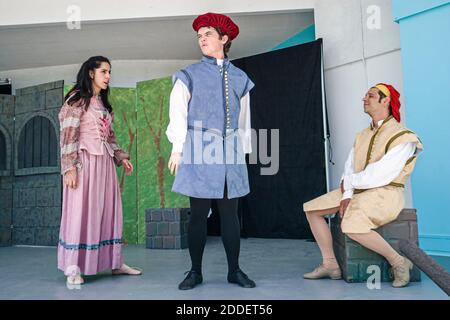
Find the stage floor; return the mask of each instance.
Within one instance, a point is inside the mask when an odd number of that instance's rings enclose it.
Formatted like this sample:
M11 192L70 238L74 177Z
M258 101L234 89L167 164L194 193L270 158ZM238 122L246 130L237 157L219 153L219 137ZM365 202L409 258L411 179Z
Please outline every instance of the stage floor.
M242 239L240 264L242 269L256 282L257 287L253 289L245 289L226 282L227 266L225 254L220 237L208 237L203 263L203 272L204 282L193 290L181 291L177 289L177 285L184 277L183 273L190 269L189 250L148 250L143 246L129 245L124 248L125 261L128 265L141 267L145 273L141 276L112 276L107 272L94 276L85 277L86 283L78 288L67 288L63 273L56 269L56 248L48 247L0 247L0 299L182 299L193 300L212 299L246 299L251 300L280 299L286 300L299 299L374 299L378 300L409 299L450 299L447 295L424 274L420 283L411 283L408 287L400 289L391 288L390 283L382 283L381 289L369 290L365 283L349 284L342 280L304 280L302 274L313 269L320 261L320 253L315 243L302 240L260 239ZM450 257L432 257L448 270L450 270Z

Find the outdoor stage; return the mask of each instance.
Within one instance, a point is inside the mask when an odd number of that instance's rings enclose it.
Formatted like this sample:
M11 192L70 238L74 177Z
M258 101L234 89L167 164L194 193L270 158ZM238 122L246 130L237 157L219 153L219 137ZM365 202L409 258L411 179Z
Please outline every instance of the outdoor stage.
M201 300L206 299L235 300L348 299L394 300L435 299L449 299L445 293L423 273L421 282L411 282L408 287L399 289L392 288L389 282L383 282L380 289L369 290L364 283L351 284L341 280L306 280L302 278L303 273L312 270L320 261L320 251L315 243L302 240L268 239L241 239L240 267L256 282L257 287L253 289L245 289L226 282L227 266L225 254L220 237L209 237L206 245L203 263L203 274L204 282L193 290L183 291L178 290L177 285L184 277L183 273L190 269L189 254L188 250L147 250L143 246L131 245L124 247L125 262L131 266L143 268L143 276L112 276L107 272L94 276L85 277L86 283L79 288L67 288L64 274L56 268L56 247L0 247L0 299L134 299ZM450 257L432 257L441 265L450 271Z

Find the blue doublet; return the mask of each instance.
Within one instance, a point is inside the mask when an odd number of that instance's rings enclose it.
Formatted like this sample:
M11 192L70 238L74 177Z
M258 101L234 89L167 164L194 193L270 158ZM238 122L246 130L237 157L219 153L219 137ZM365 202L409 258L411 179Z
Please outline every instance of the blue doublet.
M200 62L189 66L175 73L173 77L173 83L179 79L185 84L189 91L191 96L188 106L188 113L187 117L188 127L186 138L183 147L183 156L174 181L172 191L191 197L211 199L219 199L224 197L225 180L226 181L228 198L241 197L249 193L248 173L241 141L238 131L238 123L240 111L240 100L253 88L254 84L243 71L236 67L226 58L220 67L215 58L204 56Z

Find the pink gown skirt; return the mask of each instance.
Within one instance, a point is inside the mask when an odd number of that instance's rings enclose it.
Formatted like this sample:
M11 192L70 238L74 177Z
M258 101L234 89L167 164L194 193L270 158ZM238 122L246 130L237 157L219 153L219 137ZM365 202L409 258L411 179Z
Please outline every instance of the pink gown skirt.
M115 165L112 157L105 150L104 155L93 155L84 150L80 150L80 157L83 167L78 173L76 190L64 185L63 189L62 215L58 248L58 269L62 270L67 276L78 272L85 275L93 275L104 270L120 268L123 264L122 247L122 231L123 227L122 206L120 191L118 183Z

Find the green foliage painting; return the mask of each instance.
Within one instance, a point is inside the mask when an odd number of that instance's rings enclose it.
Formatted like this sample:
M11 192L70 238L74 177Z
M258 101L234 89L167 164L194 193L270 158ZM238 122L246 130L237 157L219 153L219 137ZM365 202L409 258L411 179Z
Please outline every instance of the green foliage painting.
M117 167L117 172L122 196L123 216L124 225L123 228L123 237L126 242L131 243L138 243L138 229L137 224L138 218L137 201L136 197L137 191L137 151L136 122L136 89L132 88L111 88L110 93L110 102L113 107L114 117L114 123L113 128L119 143L120 147L130 154L130 160L135 168L135 170L130 176L126 176L122 167Z
M139 243L145 243L145 208L157 208L184 207L188 206L188 198L179 195L171 192L174 177L170 175L167 164L171 151L171 145L166 136L165 132L167 128L169 120L169 98L172 85L170 78L165 78L140 82L137 85L138 145L137 149L139 166L138 177Z
M122 195L124 226L123 238L130 244L145 243L146 232L145 223L145 208L185 207L189 205L188 198L171 192L172 185L174 177L170 175L167 165L171 150L171 145L167 138L165 133L169 120L169 97L172 86L170 77L159 79L139 82L135 88L110 88L110 101L113 107L114 115L114 129L120 146L129 153L135 170L130 176L126 176L121 168L117 169L118 177ZM67 84L64 88L64 95L70 90L71 86Z

